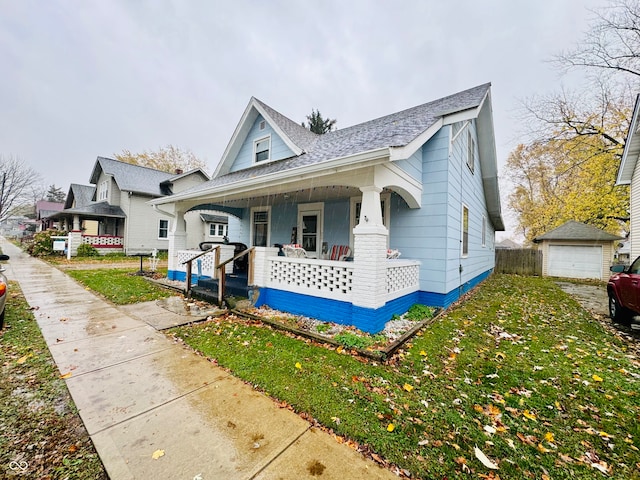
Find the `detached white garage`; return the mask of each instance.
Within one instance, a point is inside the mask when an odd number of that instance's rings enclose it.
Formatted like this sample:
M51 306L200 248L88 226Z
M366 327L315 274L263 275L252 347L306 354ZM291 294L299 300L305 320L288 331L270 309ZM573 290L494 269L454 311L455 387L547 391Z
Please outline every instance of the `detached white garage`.
M535 238L534 242L539 244L539 248L543 253L543 275L548 276L571 278L608 280L610 272L609 268L613 261L615 250L615 242L624 238L609 233L595 227L574 221L570 221L555 229Z

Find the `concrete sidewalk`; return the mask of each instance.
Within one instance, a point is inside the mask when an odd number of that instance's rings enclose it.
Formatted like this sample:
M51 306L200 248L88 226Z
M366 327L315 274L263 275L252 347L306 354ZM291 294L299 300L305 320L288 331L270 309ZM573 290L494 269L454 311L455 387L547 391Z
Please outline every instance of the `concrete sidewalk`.
M27 301L34 309L34 314L61 374L70 374L66 382L78 410L111 479L298 479L311 478L334 479L389 479L397 477L346 446L338 443L290 411L278 408L273 401L192 352L173 342L148 324L145 315L154 315L153 310L136 310L134 306L120 309L92 294L56 268L29 256L4 239L0 239L0 248L12 258L6 266L8 278L19 282ZM165 455L155 459L151 456L160 449Z

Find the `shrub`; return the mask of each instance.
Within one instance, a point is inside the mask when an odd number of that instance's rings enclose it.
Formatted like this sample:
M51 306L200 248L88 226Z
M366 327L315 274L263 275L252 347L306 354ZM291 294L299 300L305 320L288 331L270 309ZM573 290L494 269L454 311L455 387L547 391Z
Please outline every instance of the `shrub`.
M65 236L66 232L51 230L41 232L37 232L34 236L33 241L27 248L29 254L36 257L41 257L53 254L53 241L52 236Z
M87 244L82 244L78 246L77 252L77 256L82 257L91 257L98 256L99 254L96 248L91 245Z
M407 320L416 321L420 321L426 319L432 318L436 310L434 307L432 307L420 304L414 304L408 311L405 317Z

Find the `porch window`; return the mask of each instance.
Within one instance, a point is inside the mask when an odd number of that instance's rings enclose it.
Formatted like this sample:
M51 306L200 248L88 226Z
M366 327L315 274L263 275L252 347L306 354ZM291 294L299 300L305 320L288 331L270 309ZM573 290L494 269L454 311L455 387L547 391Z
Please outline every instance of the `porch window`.
M269 209L263 209L257 210L257 209L252 212L252 246L265 247L269 245Z
M270 158L270 136L256 140L254 143L255 157L255 162L268 161Z
M159 221L158 238L160 239L164 239L168 238L169 222L168 220L161 219Z
M224 224L210 223L209 226L209 236L214 237L223 237L228 235L228 225Z
M475 146L475 142L472 135L471 129L467 129L467 145L468 149L467 154L467 165L473 174L474 171L474 162Z
M462 256L467 258L469 249L469 210L467 206L463 205L462 218Z

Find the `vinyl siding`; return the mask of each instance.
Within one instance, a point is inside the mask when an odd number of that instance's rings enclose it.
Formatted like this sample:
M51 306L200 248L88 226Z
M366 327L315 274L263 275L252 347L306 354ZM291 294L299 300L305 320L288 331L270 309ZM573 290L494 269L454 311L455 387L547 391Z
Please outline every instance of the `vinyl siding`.
M633 262L640 254L640 162L637 162L632 177L630 188L630 234L631 244L630 261Z
M423 166L422 161L422 152L419 148L412 156L407 159L398 161L396 163L400 168L416 180L420 180L422 177L422 170Z
M132 254L138 252L149 252L153 249L168 250L168 239L158 239L158 234L159 220L164 219L169 220L169 231L171 228L173 219L159 213L146 203L152 198L138 195L129 195L128 192L122 192L121 197L121 207L127 216L125 224L125 248L127 254Z
M267 122L264 130L259 129L260 122L264 121L264 118L259 114L232 164L230 172L248 168L254 165L253 157L254 155L254 141L269 135L271 139L270 154L270 161L278 160L291 157L295 154L289 149L282 139L278 136L273 128Z
M488 220L477 147L475 125L473 121L469 126L476 144L474 173L467 166L467 135L464 131L450 147L450 126L444 127L421 148L423 192L420 209L408 209L402 198L393 194L391 206L391 229L390 248L400 249L402 257L420 260L420 291L446 294L461 287L494 267L494 229ZM463 259L461 252L461 229L462 203L469 207L469 254ZM485 247L482 246L482 229L483 215L485 219Z
M183 177L174 182L172 186L172 190L174 194L180 192L197 185L202 183L207 180L198 173L195 173L190 175Z

